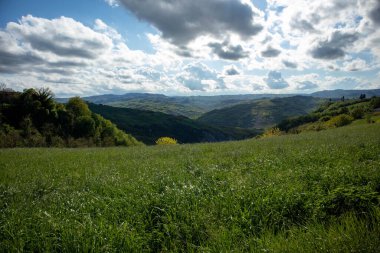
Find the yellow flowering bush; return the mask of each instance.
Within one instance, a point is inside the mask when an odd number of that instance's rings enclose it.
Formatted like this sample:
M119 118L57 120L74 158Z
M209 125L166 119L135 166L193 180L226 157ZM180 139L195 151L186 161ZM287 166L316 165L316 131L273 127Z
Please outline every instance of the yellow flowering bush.
M177 140L173 138L169 137L160 137L160 138L156 140L156 144L159 145L170 145L177 144Z

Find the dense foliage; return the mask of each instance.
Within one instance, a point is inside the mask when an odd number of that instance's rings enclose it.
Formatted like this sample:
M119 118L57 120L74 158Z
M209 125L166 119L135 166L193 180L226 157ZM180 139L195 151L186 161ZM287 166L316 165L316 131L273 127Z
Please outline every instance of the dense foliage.
M0 251L9 252L378 252L380 247L380 123L364 124L357 126L349 126L322 131L245 141L211 144L178 145L156 146L151 147L79 149L0 149Z
M367 99L362 94L361 99L355 99L335 101L328 101L323 104L315 111L306 115L286 119L280 122L276 127L283 131L290 132L297 132L305 130L322 130L331 127L338 127L346 125L355 120L364 118L372 113L373 110L380 107L380 97L374 97Z
M66 105L55 102L53 93L48 89L27 89L22 92L18 92L8 89L2 89L0 92L0 147L18 147L22 146L35 147L59 147L68 146L72 147L83 146L112 146L119 145L128 146L138 144L138 141L131 136L116 128L116 126L99 115L91 112L86 103L78 97L71 98Z
M105 118L110 120L114 123L121 129L131 134L139 140L147 144L155 144L156 140L163 136L169 136L176 139L180 143L213 142L231 140L236 140L253 137L257 135L259 131L231 128L224 128L216 127L201 123L183 116L175 116L158 112L149 111L125 108L119 108L110 106L93 104L90 102L89 107L92 111L101 115Z

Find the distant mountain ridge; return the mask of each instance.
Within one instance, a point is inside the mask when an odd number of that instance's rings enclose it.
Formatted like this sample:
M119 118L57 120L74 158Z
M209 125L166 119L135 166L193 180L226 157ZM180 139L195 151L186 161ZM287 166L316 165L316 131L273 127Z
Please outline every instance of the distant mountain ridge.
M339 99L344 96L346 98L357 98L362 94L366 94L367 97L380 96L380 89L366 90L345 90L339 89L337 90L328 90L320 91L309 94L256 94L234 95L200 96L168 96L161 94L139 93L127 93L122 95L110 94L84 97L83 99L91 103L108 105L116 107L154 111L179 116L185 116L194 119L198 118L205 113L210 112L210 111L244 103L259 99L268 98L275 98L290 97L298 95L305 96L310 96L320 98L335 99ZM63 98L58 98L57 101L65 103L69 99Z

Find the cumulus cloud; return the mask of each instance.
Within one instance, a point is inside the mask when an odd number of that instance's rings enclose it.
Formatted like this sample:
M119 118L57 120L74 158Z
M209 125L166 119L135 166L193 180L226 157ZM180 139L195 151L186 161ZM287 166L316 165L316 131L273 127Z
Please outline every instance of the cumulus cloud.
M327 76L325 79L325 85L330 89L357 89L362 83L363 85L363 81L357 78L351 77L337 77Z
M298 15L294 18L291 20L291 24L290 24L292 28L296 29L302 32L317 33L319 32L315 29L315 28L312 23L304 19L300 19L298 18L300 14L299 12Z
M281 52L281 50L273 48L274 47L268 46L265 50L261 52L261 55L264 57L277 57Z
M229 60L237 60L248 57L248 53L245 51L241 45L231 45L227 42L222 42L224 43L209 43L209 47L212 49L213 53L217 55L219 58Z
M327 40L319 41L317 45L311 50L311 54L313 58L331 60L343 57L346 54L345 49L359 39L358 33L354 32L350 32L346 33L339 31L334 31Z
M190 64L185 66L182 72L177 76L177 80L190 90L193 91L204 91L216 89L221 89L225 88L225 84L223 78L219 77L216 71L211 69L204 64L200 63Z
M9 22L6 29L15 39L28 44L34 49L39 51L52 53L59 56L85 58L92 59L96 58L111 48L112 42L110 38L102 34L97 33L91 29L76 21L70 18L62 17L57 19L47 20L49 19L38 18L28 15L29 16L22 17L20 23Z
M319 87L318 85L310 81L303 81L298 83L297 88L299 90L308 90L315 89Z
M287 60L283 60L282 63L288 68L297 68L298 65L296 65L298 64Z
M365 61L361 59L356 59L349 62L346 62L344 65L344 70L347 71L359 71L368 69L368 65L367 65L366 61Z
M186 0L168 1L147 0L143 1L139 0L120 0L121 4L127 8L139 18L152 24L162 32L162 36L166 39L177 45L184 45L198 37L204 35L210 35L218 38L222 37L227 33L233 33L245 38L258 34L264 28L261 23L262 13L251 4L246 1L228 0L194 0L190 1Z
M282 74L280 72L274 71L270 71L268 74L267 78L264 78L264 80L269 88L274 89L283 89L288 87L290 85L282 78Z
M240 73L240 72L236 66L232 65L228 66L225 66L224 69L223 73L228 76L232 76L239 75Z
M119 4L118 0L105 0L106 3L112 7L116 7L120 5Z
M375 24L380 25L380 1L378 0L377 0L374 7L370 12L369 15L371 19Z

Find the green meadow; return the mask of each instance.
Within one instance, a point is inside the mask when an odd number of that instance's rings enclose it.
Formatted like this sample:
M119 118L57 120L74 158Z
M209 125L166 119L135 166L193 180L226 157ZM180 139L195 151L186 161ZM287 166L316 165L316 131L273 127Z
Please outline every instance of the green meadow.
M34 148L0 149L0 251L7 252L253 252L378 252L380 245L380 124L367 124L363 123L324 131L234 142L207 144L72 149Z

